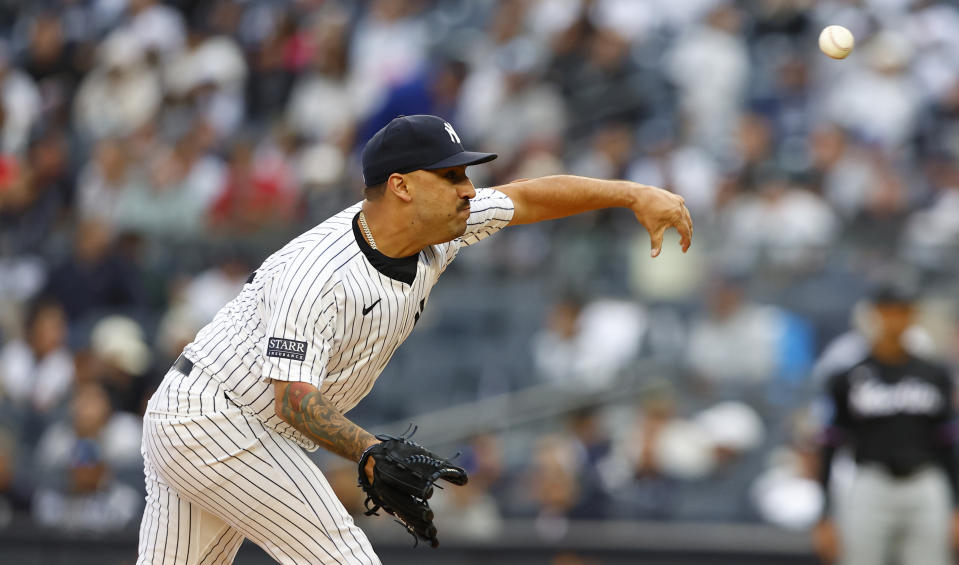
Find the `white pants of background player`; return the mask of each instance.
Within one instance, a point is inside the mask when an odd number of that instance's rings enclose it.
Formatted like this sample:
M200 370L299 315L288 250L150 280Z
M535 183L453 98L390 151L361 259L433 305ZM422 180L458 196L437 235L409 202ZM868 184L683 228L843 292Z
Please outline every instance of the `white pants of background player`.
M861 465L857 470L851 489L840 510L840 538L842 549L841 565L881 565L892 562L901 565L951 565L951 530L952 496L946 475L939 467L927 467L904 479L897 479L878 465Z
M144 419L143 445L147 498L139 536L138 565L210 565L231 563L243 540L248 537L282 565L346 564L380 564L365 535L357 526L335 495L324 476L299 446L268 428L230 403L212 379L203 391L192 392L180 386L187 378L171 369L154 398L171 392L177 396L179 409L174 413L148 409Z

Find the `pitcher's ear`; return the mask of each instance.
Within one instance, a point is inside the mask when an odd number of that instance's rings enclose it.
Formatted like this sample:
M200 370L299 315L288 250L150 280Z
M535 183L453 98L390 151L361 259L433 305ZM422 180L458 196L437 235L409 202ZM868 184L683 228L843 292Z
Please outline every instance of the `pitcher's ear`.
M410 192L410 186L405 175L398 173L392 173L386 182L387 190L404 202L409 202L412 200L412 196Z

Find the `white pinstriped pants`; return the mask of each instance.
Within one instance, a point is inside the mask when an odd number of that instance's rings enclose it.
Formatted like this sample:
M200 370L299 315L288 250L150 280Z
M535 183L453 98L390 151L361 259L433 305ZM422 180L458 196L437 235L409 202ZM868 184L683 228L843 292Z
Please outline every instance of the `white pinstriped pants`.
M152 399L144 420L142 452L144 457L147 498L140 529L137 565L210 565L231 563L245 537L252 540L282 565L346 564L380 564L365 534L359 529L335 495L322 473L300 447L231 404L212 380L198 392L196 368L191 378L171 369L155 395L175 395L177 412L156 412Z

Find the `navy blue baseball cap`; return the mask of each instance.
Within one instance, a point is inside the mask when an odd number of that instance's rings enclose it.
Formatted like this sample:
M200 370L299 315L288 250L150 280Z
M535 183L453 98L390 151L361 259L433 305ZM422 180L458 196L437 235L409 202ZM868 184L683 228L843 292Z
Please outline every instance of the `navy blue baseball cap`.
M384 183L392 173L408 173L420 169L428 170L489 162L498 156L493 153L466 151L458 135L450 124L440 117L429 115L398 116L377 132L367 143L362 152L362 163L365 186L370 187Z

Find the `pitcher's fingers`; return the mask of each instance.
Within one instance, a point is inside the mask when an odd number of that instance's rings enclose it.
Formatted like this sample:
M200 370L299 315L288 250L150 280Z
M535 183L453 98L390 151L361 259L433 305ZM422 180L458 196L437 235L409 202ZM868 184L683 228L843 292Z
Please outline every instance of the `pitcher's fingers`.
M650 232L651 244L651 257L655 258L660 254L665 230L667 226L658 226L655 230Z
M680 243L683 251L685 253L691 245L692 235L692 224L688 213L683 213L675 225L676 228L681 237Z

